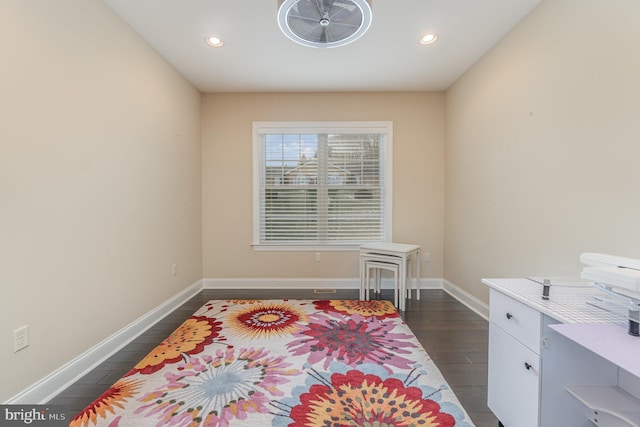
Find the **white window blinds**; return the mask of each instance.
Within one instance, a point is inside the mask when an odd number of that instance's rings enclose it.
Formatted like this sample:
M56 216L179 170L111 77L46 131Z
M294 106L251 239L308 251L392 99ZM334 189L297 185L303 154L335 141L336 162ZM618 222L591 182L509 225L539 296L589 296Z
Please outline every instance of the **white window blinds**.
M254 123L254 244L278 246L323 246L356 245L364 242L386 240L389 234L390 220L390 162L391 124L375 122L317 123L262 123Z

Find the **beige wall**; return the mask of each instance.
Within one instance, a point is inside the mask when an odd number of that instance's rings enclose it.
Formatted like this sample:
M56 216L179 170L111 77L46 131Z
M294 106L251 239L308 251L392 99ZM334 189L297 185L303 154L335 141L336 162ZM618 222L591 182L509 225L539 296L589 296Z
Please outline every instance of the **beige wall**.
M640 258L640 168L636 167L640 153L640 54L640 3L636 0L546 0L445 93L354 93L212 94L201 96L100 1L72 0L5 0L0 3L0 35L3 41L0 87L0 337L0 401L4 401L201 278L297 278L354 279L358 276L355 252L323 252L321 262L315 262L313 252L255 252L252 248L252 121L385 120L394 121L393 240L420 243L433 260L423 266L423 277L445 278L486 302L488 293L479 279L534 274L577 275L581 251L599 251ZM31 329L31 347L13 354L12 330L27 323ZM171 277L171 264L178 264L178 276Z
M445 278L487 302L488 291L480 282L481 277L505 277L533 275L578 275L581 269L579 253L590 251L640 257L640 57L640 3L636 0L546 0L446 92L446 181Z
M71 0L4 0L0 2L1 75L0 90L0 401L5 401L201 278L200 94L153 51L101 1ZM26 324L30 326L31 346L17 353L13 353L12 330ZM178 275L171 278L171 264L178 264Z
M315 262L313 252L257 252L252 249L252 121L389 120L394 123L393 182L393 233L395 241L420 243L432 256L431 264L423 264L423 277L442 277L443 245L443 169L444 138L443 94L425 93L301 93L297 94L210 94L204 96L202 121L203 125L203 277L208 278L337 278L356 279L358 275L357 252L322 252L322 262Z

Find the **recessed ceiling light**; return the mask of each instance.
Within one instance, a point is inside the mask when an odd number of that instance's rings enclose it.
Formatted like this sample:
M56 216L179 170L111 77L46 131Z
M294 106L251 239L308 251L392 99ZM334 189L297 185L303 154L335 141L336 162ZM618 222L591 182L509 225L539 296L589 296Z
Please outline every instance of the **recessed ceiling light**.
M206 44L213 47L220 47L224 44L223 40L218 37L214 36L207 36L205 39Z
M429 33L422 36L419 41L421 45L429 45L434 43L438 40L438 36L433 33Z

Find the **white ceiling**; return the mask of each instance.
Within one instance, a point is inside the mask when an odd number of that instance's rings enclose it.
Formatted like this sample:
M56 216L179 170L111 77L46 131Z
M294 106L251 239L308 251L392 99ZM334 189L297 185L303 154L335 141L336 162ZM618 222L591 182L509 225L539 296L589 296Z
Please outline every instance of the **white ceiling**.
M103 0L112 8L173 66L203 92L267 92L318 91L441 91L446 89L542 0L372 0L373 20L369 31L359 40L340 48L318 49L301 46L287 39L280 31L277 22L277 0ZM424 32L437 32L440 41L430 46L421 46L417 40ZM211 48L204 43L205 36L213 34L222 38L225 44L222 48Z

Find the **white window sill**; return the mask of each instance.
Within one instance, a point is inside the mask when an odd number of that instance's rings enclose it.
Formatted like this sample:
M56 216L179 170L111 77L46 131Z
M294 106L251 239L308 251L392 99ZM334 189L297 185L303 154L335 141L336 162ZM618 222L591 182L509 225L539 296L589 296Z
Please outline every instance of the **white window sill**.
M359 251L360 245L364 243L357 243L342 245L287 245L253 244L254 251L279 251L302 252L342 251Z

